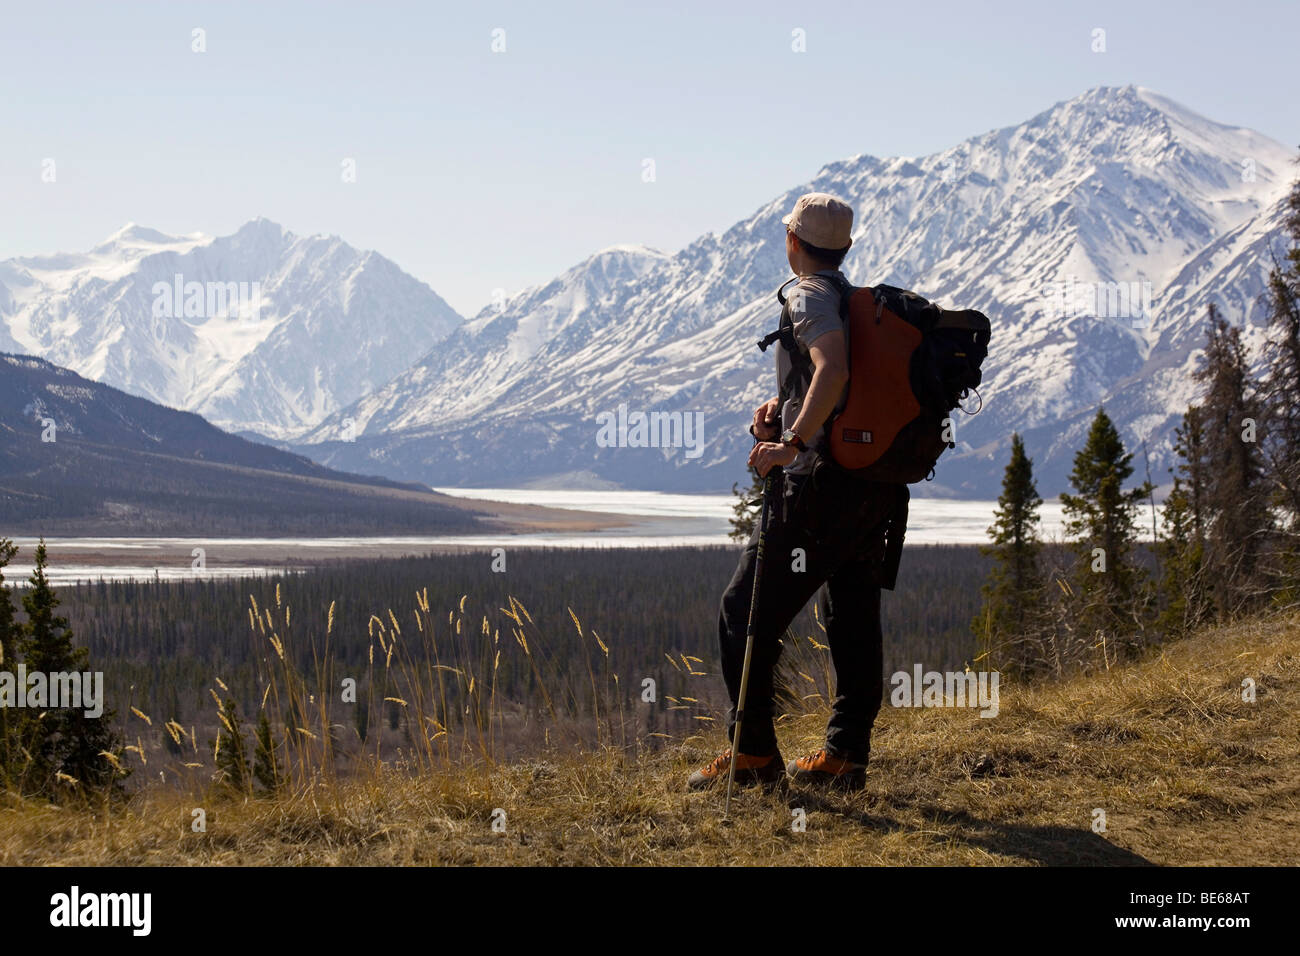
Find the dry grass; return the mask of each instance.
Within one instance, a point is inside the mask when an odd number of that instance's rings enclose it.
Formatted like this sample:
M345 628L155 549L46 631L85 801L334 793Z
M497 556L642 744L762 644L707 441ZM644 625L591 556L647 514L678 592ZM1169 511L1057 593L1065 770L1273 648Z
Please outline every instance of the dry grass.
M482 761L412 773L386 764L347 779L322 779L276 799L207 796L202 804L173 786L147 789L113 812L66 809L10 798L0 810L0 864L331 865L681 865L1296 864L1300 851L1300 616L1247 622L1203 633L1140 663L1053 684L1002 687L1001 712L988 720L969 710L884 711L878 724L866 793L849 796L794 790L768 796L744 790L733 804L731 825L721 822L721 793L684 794L684 776L714 753L717 731L633 759L614 747L584 753L556 748L533 760L503 765ZM787 758L819 744L824 713L783 720L778 729ZM208 812L206 833L191 832L191 810L200 805ZM1245 676L1258 682L1256 703L1240 699ZM1094 807L1106 812L1106 833L1091 830ZM504 833L492 829L495 809L505 810ZM792 827L798 809L806 815L806 831Z

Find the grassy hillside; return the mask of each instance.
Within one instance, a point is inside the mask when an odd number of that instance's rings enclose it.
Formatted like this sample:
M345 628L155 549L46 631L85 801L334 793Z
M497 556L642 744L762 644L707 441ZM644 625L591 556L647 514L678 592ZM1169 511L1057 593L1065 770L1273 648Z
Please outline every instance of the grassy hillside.
M721 733L707 720L693 736L621 748L577 747L558 736L529 759L504 765L413 746L402 757L342 778L305 779L282 797L234 797L211 783L211 752L192 759L206 765L187 777L157 758L135 769L140 778L167 779L136 794L124 808L66 809L8 798L0 812L0 864L599 864L962 864L1295 864L1300 832L1300 614L1207 630L1139 662L1057 682L1002 688L1000 713L990 720L961 709L901 710L884 707L864 794L830 795L795 789L772 796L741 790L728 826L721 821L721 793L685 794L683 777L718 748ZM818 744L825 714L816 697L805 713L784 718L778 729L786 758ZM207 832L191 832L192 810L206 810ZM1092 831L1095 808L1106 811L1106 833ZM1256 683L1255 703L1242 700L1242 680ZM504 832L493 832L493 813L505 811ZM801 809L807 830L791 826Z

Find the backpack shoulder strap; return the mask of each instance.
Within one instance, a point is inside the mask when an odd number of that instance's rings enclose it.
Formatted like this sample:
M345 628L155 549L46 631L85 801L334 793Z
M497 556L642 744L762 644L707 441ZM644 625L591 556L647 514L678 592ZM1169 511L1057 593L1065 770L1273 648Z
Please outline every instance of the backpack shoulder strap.
M841 273L837 272L833 275L826 277L836 288L840 294L839 313L842 321L847 321L852 296L856 289Z
M778 329L768 334L758 342L760 350L765 352L769 346L778 341L790 357L791 368L784 381L780 383L779 394L778 418L795 385L804 374L811 374L811 360L800 349L794 335L793 322L790 313L790 304L784 293L786 287L799 278L793 276L778 288L776 296L781 305L781 315Z
M779 341L792 354L797 351L797 345L793 336L793 323L789 316L789 305L783 290L798 278L793 277L780 286L776 292L776 296L781 306L780 323L778 329L769 333L758 341L759 349L765 352L774 342Z
M757 343L763 351L778 340L791 358L791 370L779 387L780 408L784 406L786 400L801 377L812 377L812 363L810 357L800 348L794 336L793 323L790 313L790 304L784 293L784 289L799 278L794 276L778 288L776 296L782 307L779 329L768 334ZM833 285L839 293L840 299L838 309L841 322L847 323L851 298L855 289L841 273L837 272L829 276L817 275Z

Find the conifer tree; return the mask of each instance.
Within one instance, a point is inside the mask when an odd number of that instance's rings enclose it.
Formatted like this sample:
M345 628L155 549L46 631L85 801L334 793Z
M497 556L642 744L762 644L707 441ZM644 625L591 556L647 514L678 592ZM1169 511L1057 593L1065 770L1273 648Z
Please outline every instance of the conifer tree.
M751 469L749 487L743 492L737 483L733 483L732 492L737 499L732 508L733 514L729 521L732 529L729 533L730 538L741 541L747 541L755 529L759 516L764 486L764 481L758 477L757 472Z
M217 769L225 783L237 791L246 792L250 789L249 763L242 723L233 698L227 697L219 709L220 728L215 750L215 760Z
M1038 538L1039 510L1042 503L1033 479L1032 464L1019 434L1013 434L1010 460L1005 470L1002 491L992 526L987 530L993 544L980 548L983 553L993 558L993 565L982 591L984 599L983 608L971 625L986 643L990 659L985 666L1000 670L1019 669L1025 663L994 649L1023 644L1034 628L1043 599L1043 578L1039 564L1041 544Z
M1207 523L1206 500L1209 467L1205 443L1204 414L1199 407L1192 405L1187 408L1182 422L1175 430L1174 452L1178 460L1174 470L1176 479L1180 479L1186 502L1190 539L1203 550Z
M85 710L66 706L45 710L42 716L24 713L18 729L30 760L23 772L23 789L53 797L66 792L69 785L79 787L81 793L88 794L116 787L123 774L105 754L119 755L122 743L111 729L114 712L106 706L98 717L87 716ZM89 672L87 649L74 646L67 620L56 613L59 601L46 576L47 554L43 538L35 551L35 564L29 587L22 600L27 619L20 638L20 652L28 675Z
M1143 575L1131 558L1136 536L1136 511L1150 491L1148 483L1125 491L1124 486L1133 473L1132 454L1126 451L1117 430L1104 409L1100 407L1093 421L1084 447L1076 453L1070 479L1075 494L1062 493L1066 533L1074 539L1079 559L1076 568L1077 595L1081 599L1079 622L1087 634L1097 632L1117 643L1131 646L1138 643L1134 633L1143 623L1136 607Z
M254 755L254 777L268 794L274 794L281 788L282 781L270 723L264 708L260 714L255 733L256 745Z
M17 662L19 631L16 620L11 587L5 583L4 571L16 554L18 549L9 538L0 538L0 671L14 672ZM7 783L19 757L16 730L16 721L10 719L10 708L0 706L0 784Z
M1197 540L1192 515L1191 495L1180 477L1175 476L1173 489L1162 507L1163 534L1157 548L1162 560L1163 574L1160 587L1166 601L1158 622L1162 631L1173 636L1182 636L1210 617L1212 610L1205 579L1203 544Z
M1267 294L1269 334L1265 348L1266 374L1262 394L1267 425L1264 449L1269 465L1269 478L1275 490L1276 500L1289 514L1289 531L1300 537L1300 179L1296 180L1286 201L1284 233L1291 243L1281 262L1275 262L1270 274Z
M1206 528L1206 563L1216 591L1216 604L1221 614L1233 615L1253 603L1255 594L1262 590L1257 576L1265 539L1271 526L1259 444L1260 412L1239 327L1229 325L1212 303L1208 308L1206 358L1193 377L1205 387L1200 407L1206 463L1204 504L1211 521Z
M11 587L5 583L4 571L17 553L18 549L9 538L0 538L0 669L12 670L17 658L19 642L19 630L15 618L15 607L13 603Z
M1265 433L1263 444L1267 480L1272 490L1272 503L1281 508L1283 540L1281 559L1275 572L1281 575L1281 586L1275 589L1273 599L1279 604L1293 606L1300 601L1300 179L1296 179L1287 198L1283 231L1290 244L1281 263L1275 260L1268 285L1268 318L1269 332L1265 348L1266 370L1262 392Z
M1164 532L1158 547L1164 572L1161 583L1164 604L1159 623L1164 632L1179 636L1207 620L1212 614L1213 606L1205 564L1206 486L1208 475L1202 412L1197 406L1189 406L1180 425L1176 428L1174 446L1178 464L1170 470L1173 477L1173 488L1162 509Z

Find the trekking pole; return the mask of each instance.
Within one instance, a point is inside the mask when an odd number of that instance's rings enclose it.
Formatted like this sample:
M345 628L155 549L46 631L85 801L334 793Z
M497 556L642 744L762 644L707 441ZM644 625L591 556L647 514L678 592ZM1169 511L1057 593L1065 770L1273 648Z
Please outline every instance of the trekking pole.
M724 807L724 822L728 819L744 713L756 627L761 580L764 562L765 543L770 511L770 498L775 476L780 470L773 466L764 480L754 571L754 576L739 694L736 709L736 718L731 744L731 756Z

